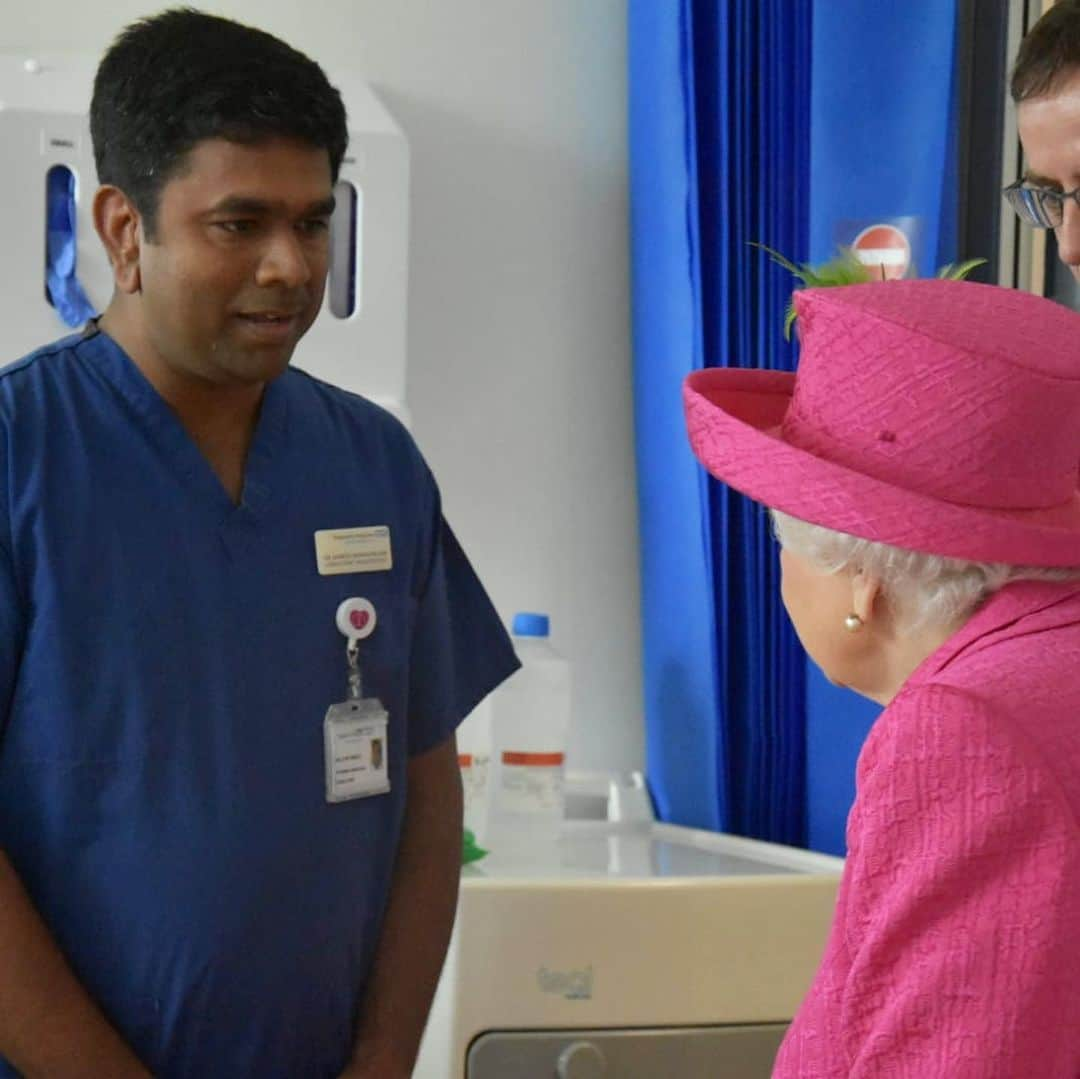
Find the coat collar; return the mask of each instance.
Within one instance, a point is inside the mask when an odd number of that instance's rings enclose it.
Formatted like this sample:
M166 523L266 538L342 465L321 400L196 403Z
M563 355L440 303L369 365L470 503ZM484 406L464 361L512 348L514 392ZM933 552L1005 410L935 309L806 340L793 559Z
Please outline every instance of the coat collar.
M912 688L929 681L958 660L1004 638L1017 635L1023 622L1022 632L1035 632L1061 625L1080 622L1080 579L1062 582L1018 581L999 590L980 606L963 626L916 668L903 687Z

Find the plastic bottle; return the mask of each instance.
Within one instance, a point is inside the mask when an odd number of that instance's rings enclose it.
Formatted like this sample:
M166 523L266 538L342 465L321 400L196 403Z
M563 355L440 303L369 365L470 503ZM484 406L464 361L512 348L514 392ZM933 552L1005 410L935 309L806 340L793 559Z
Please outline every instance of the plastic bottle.
M464 800L464 826L471 831L479 844L486 842L489 805L489 784L491 747L491 711L490 700L486 699L479 704L458 727L457 734L458 759L461 772Z
M565 810L564 765L571 710L571 680L569 663L550 646L548 615L527 612L515 615L512 628L515 649L523 667L491 696L492 715L491 726L493 772L491 780L488 844L495 853L511 855L528 853L528 844L557 839Z

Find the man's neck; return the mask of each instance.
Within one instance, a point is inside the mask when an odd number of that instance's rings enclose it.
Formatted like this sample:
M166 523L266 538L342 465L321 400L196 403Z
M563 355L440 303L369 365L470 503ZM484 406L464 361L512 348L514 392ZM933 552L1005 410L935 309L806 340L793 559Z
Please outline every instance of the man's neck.
M244 469L266 384L220 384L179 373L163 360L137 324L114 304L100 318L98 327L117 342L152 386L173 411L234 502L238 504L242 496Z

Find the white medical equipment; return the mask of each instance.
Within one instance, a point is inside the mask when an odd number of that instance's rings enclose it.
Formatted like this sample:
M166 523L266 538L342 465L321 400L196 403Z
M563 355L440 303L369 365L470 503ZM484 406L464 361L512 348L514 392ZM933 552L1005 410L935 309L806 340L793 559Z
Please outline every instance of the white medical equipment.
M346 101L350 139L335 193L339 202L332 227L331 267L324 310L298 347L293 362L321 378L368 397L407 419L405 404L409 159L406 138L369 86L359 80L327 73ZM50 169L68 169L73 177L76 275L97 311L106 307L112 291L112 273L93 227L91 204L97 185L88 115L96 59L87 57L0 55L0 139L5 163L0 178L0 363L10 362L44 344L78 330L64 324L46 294L46 192Z
M464 869L456 926L416 1071L416 1079L710 1079L766 1079L785 1030L806 991L823 952L843 860L777 845L653 822L640 776L624 782L598 780L608 803L605 820L569 820L557 845L501 852ZM598 779L568 777L568 792Z

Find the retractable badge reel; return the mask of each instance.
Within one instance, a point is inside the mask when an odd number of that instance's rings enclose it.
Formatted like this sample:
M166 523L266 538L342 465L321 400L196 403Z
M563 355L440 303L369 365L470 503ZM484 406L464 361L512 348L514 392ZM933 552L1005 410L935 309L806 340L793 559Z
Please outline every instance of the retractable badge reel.
M375 631L377 618L374 606L364 598L354 597L341 602L336 613L336 626L346 639L347 695L345 701L330 705L324 720L324 736L327 802L335 803L385 793L390 790L388 771L388 714L379 699L363 697L359 644Z

